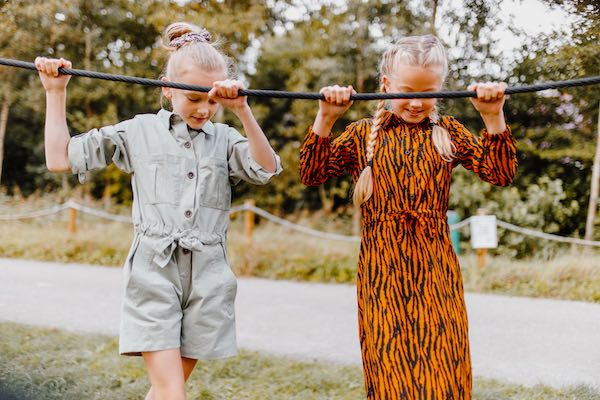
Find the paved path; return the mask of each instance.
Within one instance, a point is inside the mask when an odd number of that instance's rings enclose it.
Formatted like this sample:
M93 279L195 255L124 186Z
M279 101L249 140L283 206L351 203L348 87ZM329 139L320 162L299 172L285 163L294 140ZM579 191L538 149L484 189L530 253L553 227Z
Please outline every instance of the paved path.
M577 302L522 298L492 295L467 294L471 347L474 375L529 385L540 383L556 387L582 383L600 388L600 305ZM357 335L355 287L348 285L317 284L257 279L240 279L236 305L238 322L238 340L240 347L280 355L345 363L361 363ZM118 334L121 291L121 269L113 268L35 262L0 258L0 320L47 326L82 332L94 332L114 335Z

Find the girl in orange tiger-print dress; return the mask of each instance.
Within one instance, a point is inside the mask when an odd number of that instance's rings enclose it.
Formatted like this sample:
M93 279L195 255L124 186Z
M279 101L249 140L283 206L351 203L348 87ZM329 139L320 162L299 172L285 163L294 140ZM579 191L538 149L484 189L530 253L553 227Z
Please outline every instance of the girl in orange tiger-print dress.
M317 117L306 138L300 153L300 176L305 185L318 185L347 171L355 181L354 202L362 207L363 231L357 276L359 331L367 399L470 399L472 383L467 318L460 267L450 239L446 216L452 170L460 164L487 182L501 186L511 184L517 168L516 147L503 115L505 83L482 83L469 86L478 93L471 102L481 115L486 128L481 138L474 135L453 117L437 115L435 99L416 99L392 100L387 109L384 101L380 102L373 119L364 119L350 124L342 134L332 141L330 135L334 123L351 105L352 87L331 86L321 89L327 100L320 102ZM403 38L385 52L380 66L381 92L423 92L440 90L448 71L445 49L434 36Z

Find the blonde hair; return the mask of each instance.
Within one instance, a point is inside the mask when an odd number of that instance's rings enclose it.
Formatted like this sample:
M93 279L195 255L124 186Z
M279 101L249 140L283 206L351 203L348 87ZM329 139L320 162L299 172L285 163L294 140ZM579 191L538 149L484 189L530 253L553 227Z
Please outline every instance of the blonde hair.
M210 33L205 29L193 24L184 22L177 22L169 25L165 30L163 43L163 47L170 52L163 73L170 80L176 76L182 65L192 63L207 72L223 71L228 77L233 75L233 66L231 60L223 53L219 49L220 43L212 41Z
M441 68L442 83L448 74L448 63L445 49L439 40L430 34L424 36L415 36L402 38L389 48L383 55L379 68L380 77L391 75L398 64L405 64L427 68ZM382 120L386 105L382 99L378 104L368 138L366 150L367 165L361 173L355 185L353 196L354 205L360 206L371 197L373 190L372 164L377 135L382 128ZM453 161L455 147L450 138L449 132L438 124L439 116L435 105L429 116L432 123L432 139L435 147L442 159L448 162ZM380 88L381 93L385 91L383 83Z

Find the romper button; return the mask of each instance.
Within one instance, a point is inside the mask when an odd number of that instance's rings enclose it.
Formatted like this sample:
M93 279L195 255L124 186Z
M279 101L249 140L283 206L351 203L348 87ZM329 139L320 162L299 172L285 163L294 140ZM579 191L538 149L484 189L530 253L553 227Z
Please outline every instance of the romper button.
M195 175L193 172L189 172L187 175L189 179L193 179Z
M410 154L410 150L406 150L405 153L405 155L409 155Z
M189 149L191 147L191 143L189 142L185 142L184 145L184 147Z
M410 177L414 176L412 175L414 174L410 171L406 174Z
M192 216L192 212L190 210L186 210L184 214L186 218L190 218Z
M414 200L415 199L415 195L410 195L410 200Z

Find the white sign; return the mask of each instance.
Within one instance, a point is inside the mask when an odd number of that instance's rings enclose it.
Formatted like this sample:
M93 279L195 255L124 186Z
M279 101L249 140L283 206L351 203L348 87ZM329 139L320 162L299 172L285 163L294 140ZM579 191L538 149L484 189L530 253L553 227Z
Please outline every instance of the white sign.
M479 215L475 216L471 216L470 223L471 241L471 245L473 249L490 248L496 248L498 245L497 231L496 216L484 215Z

